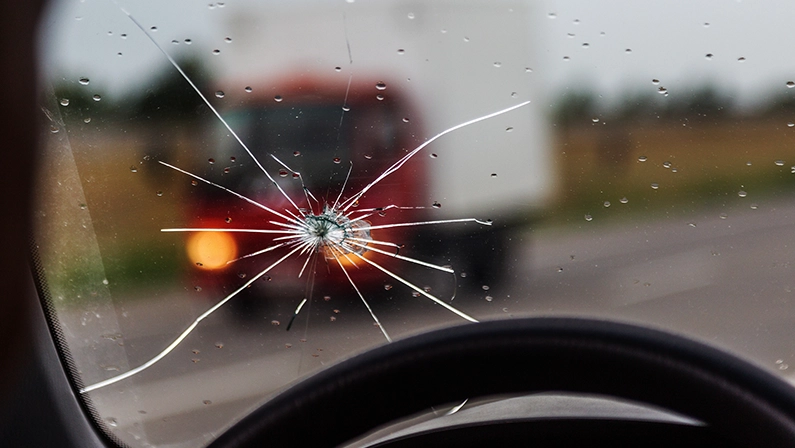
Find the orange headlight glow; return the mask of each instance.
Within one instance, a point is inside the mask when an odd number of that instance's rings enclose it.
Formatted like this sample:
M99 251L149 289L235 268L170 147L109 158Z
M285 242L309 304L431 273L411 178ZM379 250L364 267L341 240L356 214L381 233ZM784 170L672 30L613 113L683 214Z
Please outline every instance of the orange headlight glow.
M228 233L220 232L199 232L190 236L186 245L186 248L189 259L197 266L203 269L210 270L222 269L226 267L228 262L237 257L237 246L235 241Z

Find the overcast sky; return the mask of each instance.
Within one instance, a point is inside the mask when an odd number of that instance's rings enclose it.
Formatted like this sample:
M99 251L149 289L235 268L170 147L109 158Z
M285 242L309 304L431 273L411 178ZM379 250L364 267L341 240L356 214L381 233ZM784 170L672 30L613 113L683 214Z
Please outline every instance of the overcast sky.
M694 86L712 84L746 104L758 101L771 93L786 91L786 82L795 78L795 61L791 49L795 43L795 8L785 0L759 2L728 0L697 1L689 0L655 1L617 0L607 1L576 0L563 2L545 1L521 2L486 2L501 10L515 9L523 14L531 47L525 61L517 61L532 68L544 91L558 93L566 89L586 88L601 94L608 100L618 98L629 91L657 90L651 79L657 79L673 95ZM192 39L192 50L211 64L215 63L210 48L226 49L221 42L230 29L231 18L237 21L263 14L263 21L285 16L294 18L316 14L325 15L342 27L341 14L348 14L348 33L357 35L356 10L384 6L387 15L397 15L408 27L423 23L441 35L447 30L435 24L445 22L437 17L425 21L423 2L359 0L254 2L243 0L227 0L222 8L204 1L123 1L126 8L144 24L159 23L159 29L153 36L167 43L170 36L179 36L180 46L169 47L169 51L185 51L184 38ZM88 72L112 86L131 85L164 63L164 58L111 0L66 0L45 21L45 53L51 67L63 67L68 74ZM328 38L342 45L345 29ZM282 46L298 38L294 36L283 36ZM352 39L350 44L355 49L363 43ZM415 18L409 19L404 11L415 11Z

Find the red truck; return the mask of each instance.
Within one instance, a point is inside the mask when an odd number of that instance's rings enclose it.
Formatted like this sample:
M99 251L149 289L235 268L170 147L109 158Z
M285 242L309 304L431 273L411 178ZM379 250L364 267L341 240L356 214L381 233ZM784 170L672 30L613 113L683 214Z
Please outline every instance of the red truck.
M186 239L188 256L195 267L191 275L198 289L218 292L219 300L289 252L285 246L250 257L246 256L279 244L284 234L252 233L238 230L284 231L285 217L317 215L349 199L351 219L368 214L365 221L379 226L394 223L426 220L434 201L428 197L425 164L430 154L419 154L355 201L351 198L402 157L421 143L424 136L419 118L398 88L375 77L347 85L307 79L275 84L279 87L266 92L246 88L238 97L226 97L224 103L233 105L219 112L269 174L269 178L231 133L220 123L209 138L218 141L212 157L201 161L194 172L211 181L270 209L266 210L244 200L229 191L194 180L186 220L191 228L230 229L226 232L190 232ZM252 291L235 298L238 303L270 301L274 297L296 303L310 292L303 289L312 287L318 297L343 287L352 292L350 284L336 260L340 259L359 289L388 288L394 281L380 271L359 260L354 256L325 251L311 261L309 253L295 253L252 285ZM402 245L416 241L416 227L373 229L370 238ZM405 273L409 263L362 248L362 255L397 274ZM399 246L370 245L391 253L400 252Z

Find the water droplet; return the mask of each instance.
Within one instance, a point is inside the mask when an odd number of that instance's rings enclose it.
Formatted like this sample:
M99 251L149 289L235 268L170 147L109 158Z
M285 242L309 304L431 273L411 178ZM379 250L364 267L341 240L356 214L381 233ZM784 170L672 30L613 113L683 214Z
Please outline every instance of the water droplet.
M59 132L59 128L53 125L51 125L50 130L51 133L55 134Z
M589 222L593 220L593 218L590 214L586 214L584 217L585 220Z
M431 153L429 156L429 157L434 159L438 157L439 156L435 153Z
M120 33L120 37L121 39L125 39L127 38L127 34L126 33L122 33L121 35Z
M84 85L89 85L90 81L89 78L83 77L78 80L79 84Z
M213 55L218 55L220 54L220 50L218 49L214 49L212 52Z
M378 90L382 91L386 89L386 85L384 82L380 81L378 82L377 82L375 86L377 90Z
M648 160L647 156L640 156L638 159L639 162L646 162Z
M782 160L777 160L774 162L776 166L782 166L784 165L784 161Z
M791 173L795 174L795 166L792 166L791 169Z
M405 123L409 123L410 119L409 121L409 118L405 117L401 120Z
M689 226L694 228L697 227L696 223L692 222L689 222L688 225Z
M91 117L87 117L82 121L87 124L91 122Z
M398 49L397 52L399 55L403 55L405 52L405 50L403 49Z
M589 43L585 42L587 43L583 43L582 46L584 48L588 48L590 46Z
M215 92L215 96L218 98L222 98L226 95L225 94L224 92L219 90Z
M659 184L657 183L652 183L651 186L652 189L657 190L659 188Z
M208 161L209 164L214 164L215 162L214 158L209 158Z
M385 97L381 94L377 94L376 97L377 100L382 101L383 101Z
M795 127L795 123L791 122L788 122L787 125L789 127Z
M611 204L610 201L604 201L603 206L606 208L610 207Z
M629 48L627 48L626 50L625 48L625 53L630 53L633 51Z
M226 217L225 220L226 223L230 223L232 222L232 218L230 217Z
M670 169L672 165L671 162L667 161L663 162L662 166L667 169Z
M738 196L742 198L748 197L747 196L747 192L742 190L741 189L738 193Z
M225 345L221 342L216 342L215 345L216 348L219 349L223 348L224 346Z
M251 86L246 86L245 88L244 86L244 91L248 93L251 93L253 90Z
M488 302L492 302L493 301L493 297L488 295L483 298Z
M394 287L390 284L385 284L384 287L385 291L386 289L387 291L392 289Z
M92 99L97 102L101 100L101 96L98 94L94 94L96 95L93 95Z
M511 95L512 98L518 98L519 96L517 92L512 92Z
M350 106L344 105L343 107L342 105L342 109L345 113L346 112L350 111Z
M196 186L198 185L198 181L194 180L192 180L191 183L191 185L195 187Z
M339 66L337 66L333 69L338 72L342 71L341 70L341 67Z
M708 22L706 22L702 25L706 28L708 28L710 25L710 23Z
M507 132L511 132L515 129L512 127L508 127L504 130Z
M597 123L601 120L597 117L593 117L595 118L592 118L592 121L593 123Z
M467 277L467 273L465 272L461 272L460 275L461 278L465 278Z
M199 354L200 352L200 350L196 349L192 349L192 353L195 354Z
M232 42L232 38L228 37L227 37L223 40L227 43L231 43Z
M666 96L668 95L668 91L666 87L660 86L658 89L658 93L662 94L662 95Z
M288 343L286 343L285 346L286 349L288 349L292 348L292 344Z
M330 316L329 320L332 322L336 321L336 317L334 316Z
M156 194L158 197L162 197L163 195L163 191L157 191Z
M279 176L285 178L283 177L287 177L288 173L285 169L280 169L279 172Z
M174 45L179 45L180 42L177 40L175 39L170 42Z
M495 173L493 173L489 176L492 178L496 178L497 176L497 174Z
M123 55L122 52L118 52L117 55L119 57L121 57Z
M751 209L753 210L757 210L758 208L758 204L754 203L753 202L750 206Z
M657 79L652 79L652 84L655 85L659 85L660 81Z
M493 63L494 67L497 67L498 68L502 66L502 63L498 61Z
M87 209L87 205L83 203L80 203L79 206L80 209L83 210ZM108 280L105 280L102 282L106 281Z
M109 416L106 420L110 427L116 427L118 426L118 422L116 418L110 417Z
M420 295L421 294L417 291L412 291L411 295L413 296L411 297L419 297Z
M137 168L134 166L130 166L130 171L133 173L137 173Z
M441 204L439 202L435 201L434 201L432 205L432 207L436 209L441 208Z
M576 35L573 33L567 33L567 37L570 38L574 38Z
M570 61L570 57L568 56L564 56L563 58L564 62L566 62Z
M363 155L365 159L370 160L372 159L372 155L370 154L365 154Z
M532 73L533 71L533 69L529 67L526 67L525 70L526 73Z
M151 28L150 26L150 31L154 32L158 32L156 31L158 30L156 26L152 26Z
M69 105L70 101L70 100L66 98L62 98L60 101L60 105L64 106L65 107Z
M557 18L557 17L556 13L548 13L548 17L549 19L553 19Z
M205 405L209 405L212 404L212 401L210 400L204 400L201 402Z
M564 268L559 266L557 269L557 272L562 273L564 270Z
M326 301L327 302L331 300L331 296L327 295L326 294L323 298L325 302Z
M273 97L276 102L280 102L284 100L283 99L281 95L277 95Z
M711 60L713 58L713 54L711 53L709 53L705 55L705 57L707 60Z
M736 60L739 62L745 62L746 60L746 58L744 57L740 57Z
M280 324L281 323L277 320L272 320L271 323L271 325L275 326L279 326Z
M465 36L464 39L463 37L464 42L469 42L470 40L469 38Z
M413 20L415 18L415 14L413 12L409 12L407 15L408 19Z
M727 219L728 215L725 213L720 213L719 215L720 219L725 219L723 220Z
M337 164L341 163L341 159L338 157L334 157L333 159L333 163Z
M236 157L234 156L230 156L230 161L231 163L235 163L236 161Z
M626 204L628 203L628 199L625 197L623 197L618 201L622 204Z
M187 45L190 45L192 42L192 40L188 38L189 39L184 39L184 43Z
M795 87L795 82L791 81L788 81L786 84L787 88L791 88Z

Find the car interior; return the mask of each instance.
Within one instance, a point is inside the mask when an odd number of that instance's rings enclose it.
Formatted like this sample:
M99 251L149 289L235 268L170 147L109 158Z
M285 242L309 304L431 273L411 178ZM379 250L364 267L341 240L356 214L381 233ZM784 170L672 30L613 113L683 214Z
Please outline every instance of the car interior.
M792 298L795 258L789 247L795 214L795 65L787 59L790 11L786 3L616 2L510 0L248 1L51 0L20 3L0 0L1 65L7 85L0 128L5 150L2 247L0 335L0 446L183 447L650 446L795 446L795 393Z

